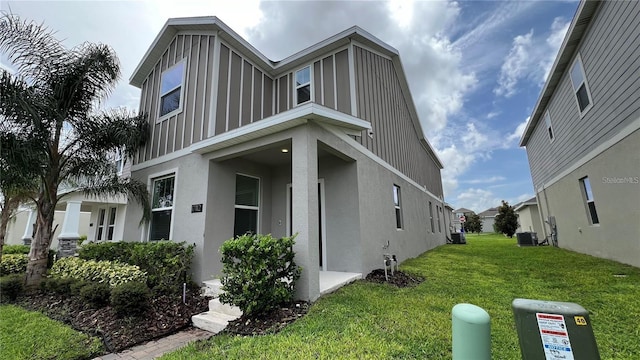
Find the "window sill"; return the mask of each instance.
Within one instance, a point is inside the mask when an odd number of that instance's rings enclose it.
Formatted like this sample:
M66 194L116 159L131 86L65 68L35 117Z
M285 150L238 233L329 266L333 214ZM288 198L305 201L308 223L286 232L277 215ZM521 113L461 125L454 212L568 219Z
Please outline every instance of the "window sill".
M161 123L166 120L174 116L176 116L182 113L182 108L178 108L178 109L172 111L164 115L157 118L156 123L156 124Z

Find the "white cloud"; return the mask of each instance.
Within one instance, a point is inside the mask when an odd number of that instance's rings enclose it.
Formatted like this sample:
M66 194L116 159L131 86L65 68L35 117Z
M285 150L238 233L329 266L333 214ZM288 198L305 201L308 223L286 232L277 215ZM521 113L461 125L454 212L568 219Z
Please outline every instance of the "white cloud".
M491 176L493 177L485 178L481 178L463 181L463 183L470 184L489 184L506 180L506 178L502 176Z
M494 93L499 96L510 97L516 93L519 82L524 80L528 80L540 86L545 82L554 60L570 23L559 17L554 19L551 25L549 34L545 37L539 36L535 36L533 29L523 35L519 35L514 38L512 42L512 46L502 65L499 77L497 82L498 86L494 89Z
M516 127L515 131L507 136L507 144L510 144L514 142L518 142L521 138L523 134L530 117L528 117Z
M497 207L501 205L501 201L504 200L508 202L512 206L520 202L524 201L533 197L533 194L527 193L521 194L514 198L503 199L498 196L489 190L473 188L470 188L460 193L455 200L456 207L463 207L468 208L478 213L492 207Z

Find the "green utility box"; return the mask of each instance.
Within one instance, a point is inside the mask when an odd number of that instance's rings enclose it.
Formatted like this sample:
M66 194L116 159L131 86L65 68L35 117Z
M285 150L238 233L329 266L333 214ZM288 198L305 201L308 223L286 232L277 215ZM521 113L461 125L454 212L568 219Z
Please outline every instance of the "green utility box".
M512 304L521 351L523 360L599 360L600 356L587 310L575 303L546 301L523 299L515 299Z

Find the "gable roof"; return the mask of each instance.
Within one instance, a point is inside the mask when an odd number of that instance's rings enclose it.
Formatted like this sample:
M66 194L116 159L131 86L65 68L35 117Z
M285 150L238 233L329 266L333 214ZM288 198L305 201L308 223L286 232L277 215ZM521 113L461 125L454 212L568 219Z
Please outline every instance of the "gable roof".
M475 213L474 211L464 208L460 208L455 210L454 209L454 213L464 213L462 214L471 213Z
M209 31L216 32L218 36L245 56L261 67L272 76L284 72L289 71L314 59L327 52L349 44L353 40L365 45L390 58L394 65L393 67L398 77L404 99L407 103L412 124L422 146L439 168L443 168L442 162L425 136L411 94L399 54L397 50L358 26L354 26L298 52L291 55L279 61L273 61L269 59L218 18L214 16L201 17L169 18L130 77L130 84L140 88L145 80L174 38L180 31Z
M494 217L498 214L498 210L496 207L492 207L478 214L481 217Z
M537 205L537 201L536 197L532 197L532 198L517 204L514 207L514 211L518 211L526 207L530 206Z
M590 23L596 10L600 3L600 0L582 0L570 25L544 86L530 117L519 144L522 147L526 146L536 126L539 122L552 96L559 85L564 74L567 70Z

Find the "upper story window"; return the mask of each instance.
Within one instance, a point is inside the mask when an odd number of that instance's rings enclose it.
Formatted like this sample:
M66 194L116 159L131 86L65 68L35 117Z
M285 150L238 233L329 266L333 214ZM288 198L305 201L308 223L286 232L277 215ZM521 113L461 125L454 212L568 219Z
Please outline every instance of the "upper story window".
M553 141L554 137L553 129L552 128L551 119L548 111L546 111L544 117L547 130L547 133L549 137L550 141Z
M307 102L311 100L311 71L309 66L297 71L295 75L296 85L296 104L301 104Z
M159 117L161 118L171 113L180 111L182 106L182 89L184 81L185 65L185 61L181 61L162 73L160 96L160 110Z
M581 114L587 111L592 103L592 101L589 88L584 70L580 55L578 55L574 61L571 70L571 79L574 91Z

